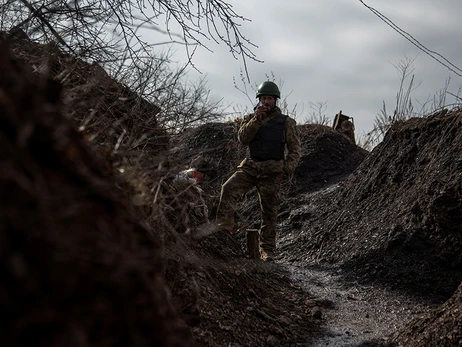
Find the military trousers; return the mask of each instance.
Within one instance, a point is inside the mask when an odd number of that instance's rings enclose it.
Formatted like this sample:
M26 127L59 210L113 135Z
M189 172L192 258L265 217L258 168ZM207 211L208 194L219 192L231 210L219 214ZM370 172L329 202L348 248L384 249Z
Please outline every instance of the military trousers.
M274 252L276 245L276 225L277 211L280 200L280 193L281 179L276 175L256 175L252 171L239 168L222 186L221 190L220 201L217 213L217 225L225 232L233 233L235 226L234 214L237 208L237 204L244 194L255 186L258 193L261 215L261 224L259 232L259 241L261 249L268 252Z

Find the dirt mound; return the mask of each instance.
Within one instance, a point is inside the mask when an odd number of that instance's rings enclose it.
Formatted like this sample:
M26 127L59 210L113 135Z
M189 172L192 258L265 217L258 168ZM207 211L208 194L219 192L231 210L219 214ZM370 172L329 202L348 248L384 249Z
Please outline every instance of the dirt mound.
M341 264L345 280L354 283L371 284L437 303L445 300L451 296L462 280L461 232L462 188L461 164L462 142L462 112L455 108L452 112L442 111L426 118L413 119L395 126L389 132L382 143L370 154L347 180L311 194L299 195L288 203L292 208L290 215L282 226L285 237L280 241L284 258L298 264L327 263ZM442 346L457 345L460 341L460 295L456 295L443 307L425 319L414 322L408 329L402 331L396 341L405 346L425 346L414 341L434 339L429 345ZM416 331L426 331L425 337L416 337ZM438 327L435 323L442 314L440 322L446 326Z
M198 240L187 239L189 247L182 248L167 249L169 266L166 276L173 293L179 300L177 307L192 330L197 346L293 346L299 343L307 343L319 334L319 320L315 316L321 305L316 298L308 297L303 289L291 280L291 274L283 267L276 264L266 264L246 259L240 245L228 235L221 233L216 233Z
M302 145L302 155L298 166L294 174L295 180L292 184L292 193L304 193L314 191L346 179L358 166L368 154L368 152L354 144L347 136L338 131L323 125L308 124L299 126Z
M62 86L61 98L63 113L76 121L76 127L101 151L107 151L109 156L117 152L125 152L125 158L129 152L137 151L138 161L142 150L149 161L160 151L165 149L168 142L168 137L165 131L159 127L156 116L161 111L160 107L140 97L126 86L110 77L106 71L97 63L90 63L63 53L55 43L41 44L32 41L25 35L10 35L0 31L0 39L8 41L11 52L23 65L25 69L35 74L46 76L60 82Z
M0 270L2 278L0 304L4 322L0 329L0 344L6 346L42 345L51 346L106 346L110 345L163 346L185 346L191 344L191 337L188 329L171 308L165 288L160 240L152 236L134 217L119 191L114 180L74 128L74 124L64 117L59 110L60 86L51 80L38 79L23 70L23 65L7 56L7 46L1 45L0 50L0 155L2 163L0 186L0 237L2 241Z
M168 157L178 164L192 166L205 173L205 180L200 184L208 198L207 202L213 219L218 201L221 186L228 177L235 171L237 166L248 153L247 147L240 144L237 139L237 132L239 128L239 123L211 123L188 130L172 141L172 149ZM305 192L309 192L346 179L367 156L368 152L352 143L345 135L327 126L311 124L298 125L300 131L302 146L302 154L300 163L291 179L284 182L282 191L283 195L293 195ZM254 189L243 197L243 201L236 214L241 230L258 224L259 212L256 202L256 193Z
M292 193L298 193L312 191L344 179L364 160L368 152L357 146L343 134L327 126L312 124L298 125L300 133L302 146L302 154L299 165L294 174L295 181L291 181ZM239 123L216 123L206 124L193 129L189 129L172 141L172 146L170 158L176 162L194 166L201 171L205 172L209 179L205 183L207 191L216 192L227 177L232 174L242 159L248 154L247 147L240 144L237 140L237 132L239 128Z
M460 158L462 137L460 130L462 113L456 110L448 114L435 115L426 119L415 119L397 126L389 132L383 142L376 148L347 180L323 192L299 197L292 202L295 207L284 230L294 237L283 245L285 249L291 249L291 257L296 261L302 254L292 250L303 249L303 255L311 261L342 262L346 268L354 270L356 279L386 283L395 288L407 289L415 295L450 295L462 280L460 251L462 244L462 236L460 232L462 199L461 194Z
M460 285L457 291L450 299L437 309L432 311L413 321L405 328L392 336L391 341L387 346L404 346L409 347L432 346L448 347L451 346L460 346L462 339L462 285Z
M242 146L237 140L238 123L231 122L227 123L210 123L189 129L171 140L169 155L169 159L178 164L194 167L205 174L205 179L200 183L208 194L216 194L220 189L221 185L236 168L240 161L244 158L246 151L246 147Z

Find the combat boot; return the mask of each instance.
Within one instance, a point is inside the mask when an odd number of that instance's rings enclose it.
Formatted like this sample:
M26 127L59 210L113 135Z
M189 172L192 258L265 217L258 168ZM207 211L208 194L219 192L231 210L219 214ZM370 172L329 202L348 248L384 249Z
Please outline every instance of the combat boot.
M274 251L270 250L265 250L261 249L260 252L261 260L265 261L266 262L273 262L274 260Z

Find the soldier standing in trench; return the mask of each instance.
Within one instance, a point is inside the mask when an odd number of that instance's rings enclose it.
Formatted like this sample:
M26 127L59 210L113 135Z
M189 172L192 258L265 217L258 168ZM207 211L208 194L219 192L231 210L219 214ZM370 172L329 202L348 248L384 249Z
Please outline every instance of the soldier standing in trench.
M234 212L236 211L239 198L252 188L256 187L259 198L261 214L261 226L259 232L259 244L261 260L270 261L274 259L276 244L276 224L277 210L280 198L279 193L282 179L292 174L299 162L301 149L300 139L295 120L281 113L280 109L276 104L280 94L278 86L270 81L264 81L258 88L256 96L260 101L253 113L245 117L238 132L238 140L243 144L249 146L250 157L245 158L238 166L236 172L222 185L219 205L217 213L217 225L223 231L233 234L235 229Z

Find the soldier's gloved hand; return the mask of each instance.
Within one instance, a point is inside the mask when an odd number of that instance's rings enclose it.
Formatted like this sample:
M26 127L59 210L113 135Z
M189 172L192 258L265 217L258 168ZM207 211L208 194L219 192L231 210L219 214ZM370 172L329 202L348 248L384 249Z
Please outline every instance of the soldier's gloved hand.
M256 108L255 113L255 117L258 121L262 121L266 116L266 114L267 108L264 106L260 106Z

